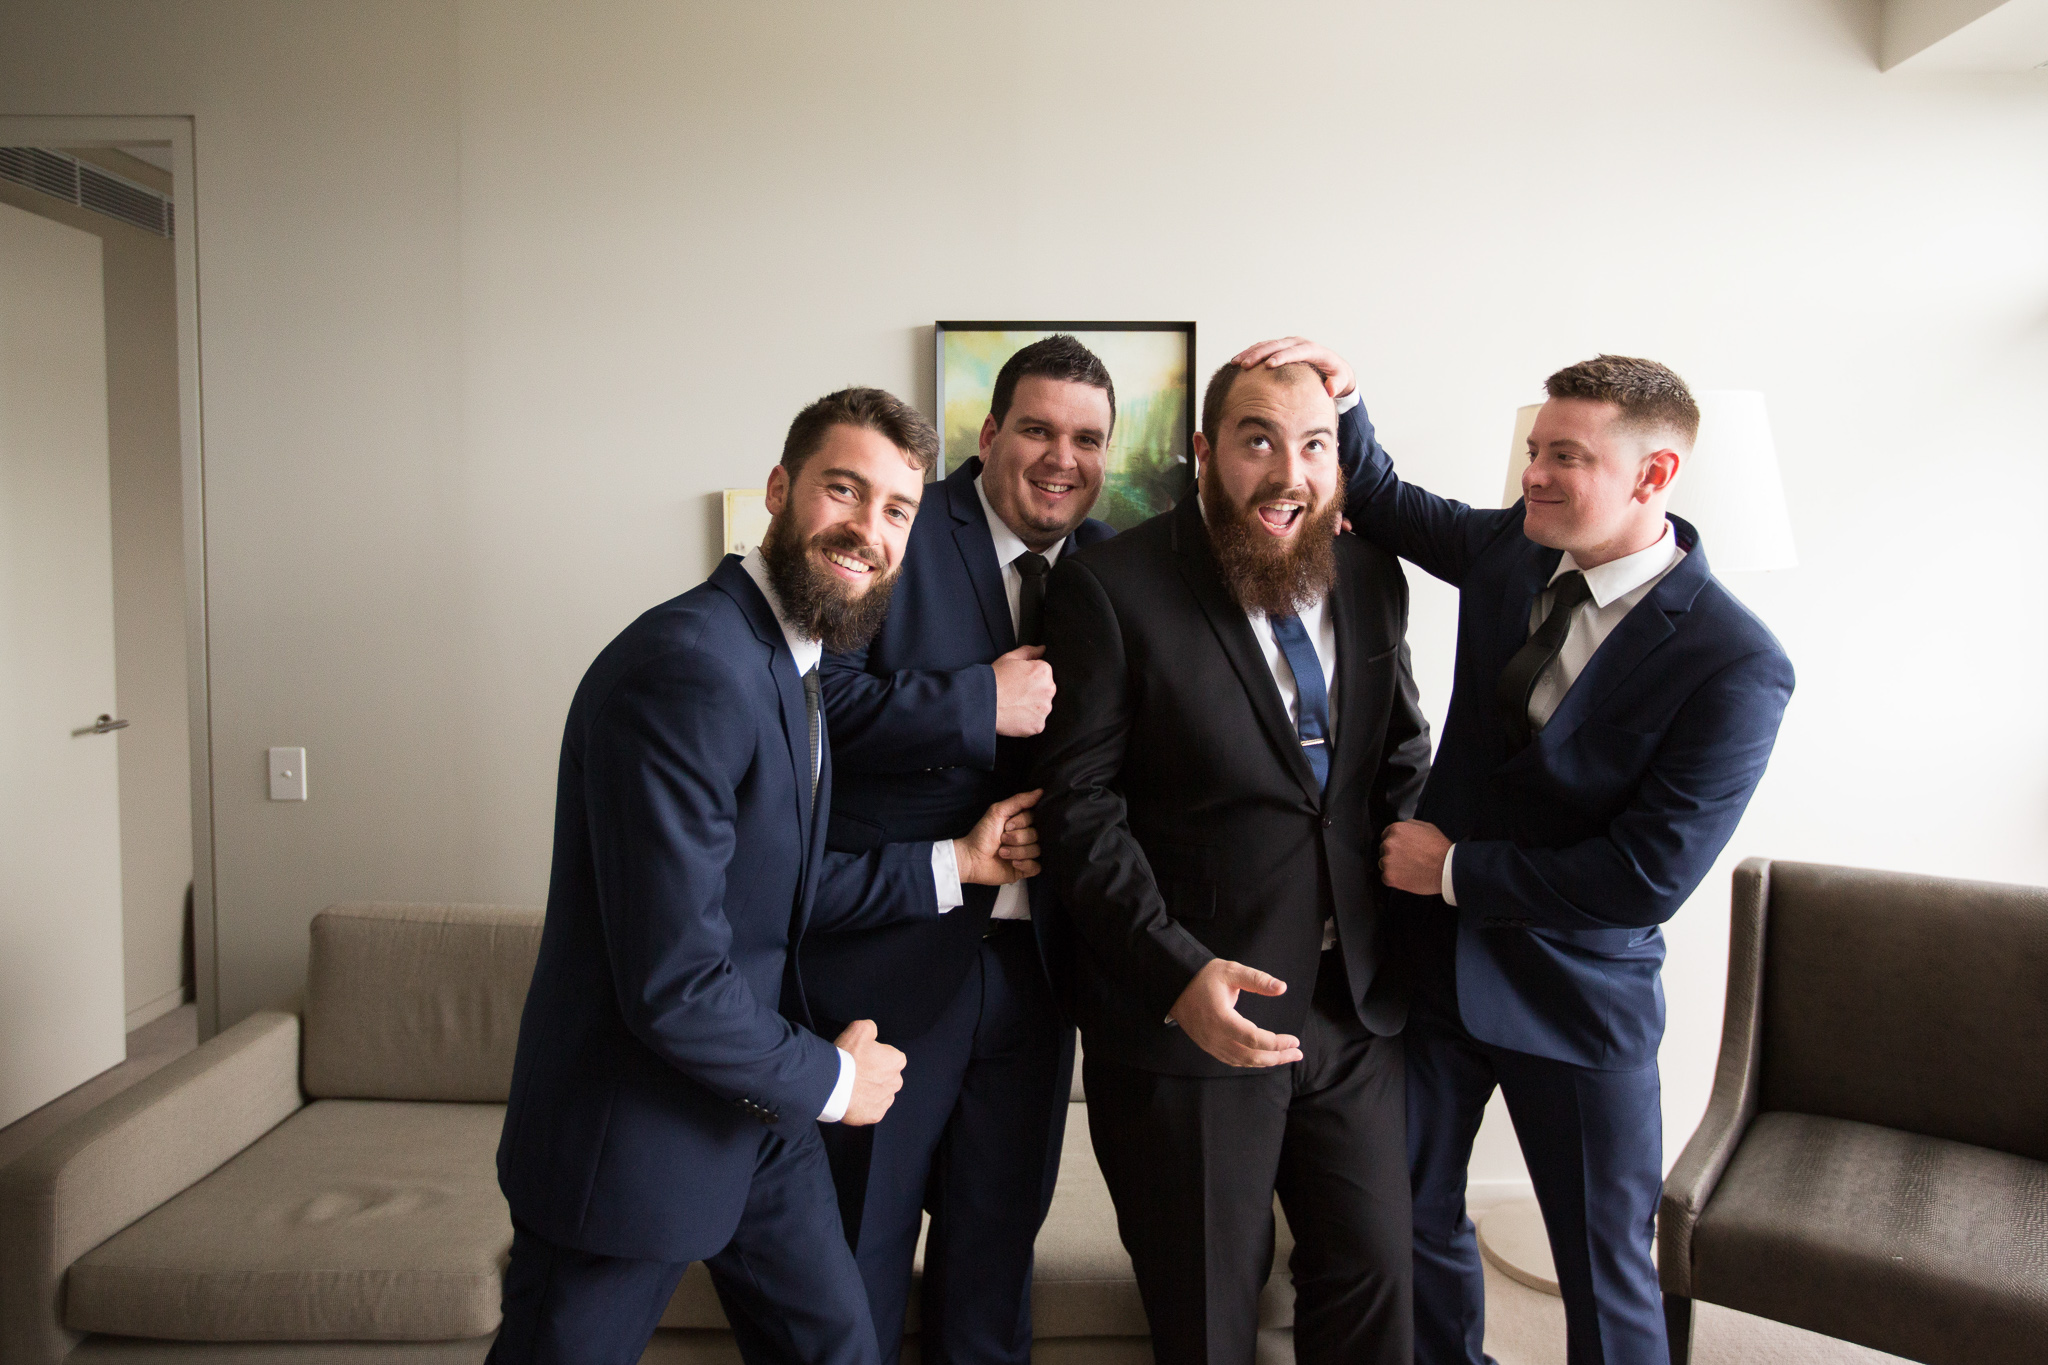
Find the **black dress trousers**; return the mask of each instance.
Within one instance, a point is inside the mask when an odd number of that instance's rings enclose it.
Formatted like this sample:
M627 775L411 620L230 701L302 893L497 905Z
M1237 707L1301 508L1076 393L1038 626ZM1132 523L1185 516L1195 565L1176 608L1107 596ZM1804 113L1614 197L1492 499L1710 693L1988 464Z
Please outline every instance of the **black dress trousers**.
M1401 1037L1377 1037L1360 1023L1346 988L1340 950L1323 952L1313 1006L1301 1030L1302 1062L1220 1078L1165 1075L1083 1055L1093 1147L1118 1213L1120 1236L1131 1254L1159 1365L1250 1365L1256 1347L1259 1296L1273 1265L1275 1192L1296 1240L1289 1266L1295 1285L1295 1355L1301 1365L1407 1365L1412 1357L1411 1214L1405 1143L1405 1083Z

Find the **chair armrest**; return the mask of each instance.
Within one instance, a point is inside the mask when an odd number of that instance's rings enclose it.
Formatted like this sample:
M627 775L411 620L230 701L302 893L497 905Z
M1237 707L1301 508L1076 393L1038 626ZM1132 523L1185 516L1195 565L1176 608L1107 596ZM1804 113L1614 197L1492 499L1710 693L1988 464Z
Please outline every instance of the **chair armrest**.
M0 1171L0 1359L11 1365L58 1365L82 1337L63 1326L63 1283L68 1267L84 1253L210 1174L303 1105L298 1079L300 1026L294 1014L269 1011L254 1015L71 1122Z
M1769 893L1770 860L1758 858L1741 862L1733 877L1728 975L1723 1034L1711 1096L1703 1118L1664 1182L1658 1221L1660 1279L1665 1292L1691 1298L1691 1245L1696 1223L1756 1112L1759 1087L1764 940Z

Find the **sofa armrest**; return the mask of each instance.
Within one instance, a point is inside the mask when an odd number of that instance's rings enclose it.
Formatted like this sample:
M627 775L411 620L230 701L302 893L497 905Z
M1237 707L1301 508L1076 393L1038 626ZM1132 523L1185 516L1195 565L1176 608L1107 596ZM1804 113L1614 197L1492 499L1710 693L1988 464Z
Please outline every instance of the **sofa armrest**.
M299 1068L300 1026L296 1015L272 1011L256 1014L73 1121L0 1171L0 1359L11 1365L58 1365L81 1338L63 1326L63 1287L66 1271L78 1257L208 1175L301 1107Z
M1759 1089L1764 942L1770 886L1770 860L1757 858L1742 862L1733 875L1728 978L1722 1042L1709 1103L1701 1121L1664 1183L1658 1222L1660 1280L1667 1293L1691 1298L1691 1240L1699 1217L1756 1112Z

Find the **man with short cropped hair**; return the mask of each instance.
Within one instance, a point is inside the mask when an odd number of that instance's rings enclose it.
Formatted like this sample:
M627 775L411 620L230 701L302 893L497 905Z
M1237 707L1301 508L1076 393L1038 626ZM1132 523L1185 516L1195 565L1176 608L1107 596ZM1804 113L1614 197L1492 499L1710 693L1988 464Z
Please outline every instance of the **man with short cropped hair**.
M1410 813L1427 767L1428 743L1404 652L1407 588L1394 557L1337 529L1343 502L1334 403L1308 367L1253 371L1224 366L1204 393L1197 492L1163 515L1060 562L1047 598L1047 656L1060 682L1035 772L1047 880L1076 932L1075 979L1091 1137L1131 1257L1159 1365L1250 1364L1258 1344L1260 1295L1273 1267L1276 1192L1293 1235L1294 1356L1305 1365L1409 1365L1411 1304L1401 1036L1408 1003L1372 862L1379 831Z
M1697 432L1699 410L1681 378L1653 360L1606 355L1555 372L1529 439L1522 501L1501 512L1456 504L1399 479L1356 398L1349 366L1325 348L1291 337L1246 350L1243 365L1313 365L1342 403L1350 518L1363 534L1461 590L1456 679L1442 739L1417 818L1386 831L1380 864L1385 884L1402 892L1416 996L1407 1036L1409 1128L1415 1223L1416 1360L1422 1365L1480 1365L1484 1357L1484 1274L1463 1196L1472 1142L1492 1090L1502 1090L1544 1214L1567 1318L1568 1359L1576 1365L1667 1365L1667 1332L1651 1248L1662 1174L1657 1048L1663 1031L1661 924L1684 904L1725 846L1765 769L1795 678L1779 642L1711 574L1699 532L1666 509Z
M885 1123L828 1135L845 1221L870 1298L884 1365L897 1360L922 1214L928 1208L919 1340L926 1365L1025 1365L1030 1356L1032 1247L1051 1198L1068 1106L1072 1030L1060 1019L1052 973L1062 954L1033 882L965 893L965 905L944 919L827 935L807 943L802 975L813 1007L826 1019L870 1018L908 1057L904 1091ZM893 840L926 838L1025 784L1030 750L1056 691L1038 633L1047 574L1067 553L1113 534L1087 515L1101 489L1115 412L1114 384L1102 362L1075 337L1057 334L1022 347L999 370L975 457L928 490L886 619L868 646L827 654L824 687L840 768L830 847L859 852Z
M937 438L917 411L878 389L847 389L818 400L797 415L767 486L770 531L755 553L726 557L706 583L642 615L597 656L571 704L559 769L552 879L542 940L522 1019L497 1169L515 1230L492 1365L630 1365L639 1360L689 1261L705 1260L745 1361L873 1365L876 1353L865 1298L842 1235L818 1128L875 1124L897 1094L904 1057L861 1018L825 1041L799 991L785 1000L785 968L807 932L857 925L940 921L958 905L960 883L1006 884L1037 870L1028 796L995 802L965 836L893 844L856 856L825 851L833 765L817 699L820 646L857 647L873 630L897 575Z

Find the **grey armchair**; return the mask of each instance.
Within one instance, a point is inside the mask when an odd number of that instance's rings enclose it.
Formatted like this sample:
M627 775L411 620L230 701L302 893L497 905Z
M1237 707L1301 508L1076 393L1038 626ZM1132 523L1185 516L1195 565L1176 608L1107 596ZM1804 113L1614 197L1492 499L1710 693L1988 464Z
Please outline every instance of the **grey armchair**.
M2048 889L1754 859L1735 872L1726 1025L1708 1112L1666 1181L1660 1213L1660 1266L1674 1365L1688 1360L1695 1298L1935 1365L2048 1361Z

